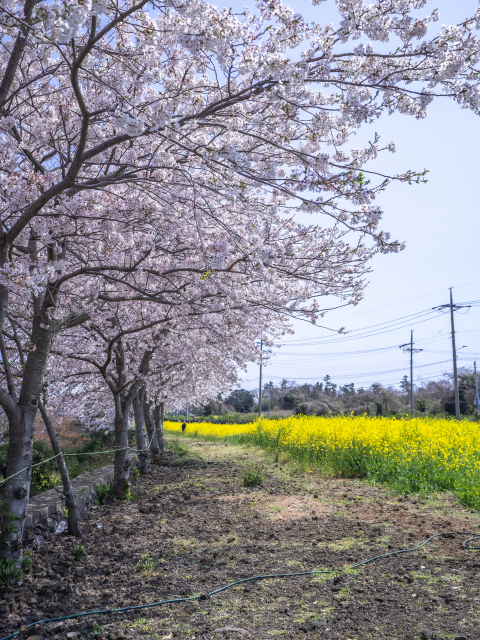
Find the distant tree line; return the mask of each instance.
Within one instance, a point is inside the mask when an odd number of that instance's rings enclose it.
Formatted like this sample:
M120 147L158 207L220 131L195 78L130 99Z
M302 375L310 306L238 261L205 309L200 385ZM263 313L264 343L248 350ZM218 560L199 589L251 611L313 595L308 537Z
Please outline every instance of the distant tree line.
M269 395L271 412L275 413L287 411L296 414L325 416L352 412L356 415L389 416L410 413L410 383L407 375L402 378L399 389L374 382L368 389L361 387L356 389L354 383L339 385L333 383L330 376L326 375L323 380L312 384L298 384L294 381L283 380L277 385L266 383L263 388L262 397L262 413L268 412ZM414 387L414 407L416 412L425 415L455 415L455 407L453 377L446 375L441 380L427 381ZM258 392L237 388L228 395L220 395L195 411L200 415L222 415L235 412L244 414L258 411ZM460 406L462 415L474 415L475 382L473 373L463 369L459 375Z

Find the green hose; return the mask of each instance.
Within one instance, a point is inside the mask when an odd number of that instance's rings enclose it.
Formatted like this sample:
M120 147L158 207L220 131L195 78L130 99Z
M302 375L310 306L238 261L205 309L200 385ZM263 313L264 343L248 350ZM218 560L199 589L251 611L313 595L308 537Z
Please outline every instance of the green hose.
M276 578L286 578L318 574L340 573L344 571L356 568L380 559L391 556L414 551L420 549L436 538L445 535L445 533L439 533L433 535L420 544L412 548L395 551L375 556L339 570L316 570L294 573L262 575L258 575L232 582L206 594L201 594L194 596L161 601L150 604L132 606L115 609L96 610L74 614L57 618L41 620L27 625L28 629L40 624L51 623L70 619L74 619L89 615L95 615L111 613L118 613L126 611L145 609L167 604L206 599L214 595L237 585L255 580L260 580ZM471 532L458 532L454 531L446 534L469 535L472 536L463 542L463 546L467 549L474 550L480 549L480 546L472 546L467 543L480 538L480 534ZM21 633L18 631L10 635L0 638L0 640L9 640Z

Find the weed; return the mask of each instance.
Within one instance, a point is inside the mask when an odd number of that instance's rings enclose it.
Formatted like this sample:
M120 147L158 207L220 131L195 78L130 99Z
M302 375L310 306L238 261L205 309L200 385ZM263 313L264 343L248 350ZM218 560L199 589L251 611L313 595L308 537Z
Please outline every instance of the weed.
M30 558L32 552L30 551L25 551L24 555L20 561L20 566L22 570L24 570L31 566L32 562Z
M66 519L68 516L68 510L67 508L63 508L63 512Z
M247 487L251 487L258 486L262 485L264 481L264 477L263 470L259 467L256 468L251 466L242 473L242 478L243 486Z
M167 446L165 447L173 453L180 456L186 456L189 452L188 447L178 442L178 439L176 439L166 445Z
M94 503L98 506L106 501L109 497L113 497L114 493L113 484L100 483L97 487L97 497Z
M23 572L31 563L29 557L30 553L26 553L21 559L8 559L0 558L0 587L9 588L24 578ZM12 514L8 507L8 503L0 500L0 549L6 545L5 539L12 533L17 530L16 522L18 518Z
M0 585L4 587L11 587L15 583L20 581L24 577L20 569L19 569L17 561L14 559L0 559Z
M349 598L350 594L350 590L348 586L344 586L346 587L342 587L338 595L342 598Z
M71 555L75 560L80 560L84 557L85 553L85 548L80 544L78 544L78 545L72 548Z
M140 471L136 466L132 466L134 467L131 467L130 475L133 480L136 481L140 478Z
M132 623L131 628L134 628L146 625L147 624L147 620L144 618L138 618Z
M137 568L141 570L144 575L152 575L154 571L156 566L156 562L147 554L143 554L140 559L140 560L137 564Z

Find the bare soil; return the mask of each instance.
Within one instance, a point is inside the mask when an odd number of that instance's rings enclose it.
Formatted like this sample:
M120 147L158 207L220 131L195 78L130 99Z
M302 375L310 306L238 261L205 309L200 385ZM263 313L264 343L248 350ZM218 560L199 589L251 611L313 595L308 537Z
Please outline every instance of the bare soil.
M260 574L290 573L327 568L339 570L358 561L391 551L410 548L437 532L447 533L420 550L388 557L347 572L248 582L195 602L164 605L120 614L102 614L40 626L19 635L47 639L82 638L117 640L124 638L189 639L205 640L247 638L266 640L276 637L330 640L480 640L480 554L462 547L465 537L447 532L480 530L479 515L461 507L448 493L427 498L401 496L385 488L367 485L363 481L324 477L316 473L298 473L284 461L267 461L261 451L250 448L191 440L188 455L169 454L165 465L133 484L132 501L108 503L93 509L83 527L84 560L75 562L70 553L78 541L63 535L44 544L33 557L33 566L23 585L0 600L0 638L32 621L84 611L137 605L209 592L229 582ZM246 489L242 483L242 473L251 463L264 465L264 482L260 488Z

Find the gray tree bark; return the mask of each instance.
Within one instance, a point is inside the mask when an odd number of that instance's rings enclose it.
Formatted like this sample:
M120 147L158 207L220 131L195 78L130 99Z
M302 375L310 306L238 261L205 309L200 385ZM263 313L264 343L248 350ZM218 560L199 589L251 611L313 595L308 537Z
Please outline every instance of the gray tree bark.
M144 389L141 388L133 400L133 407L135 423L136 440L136 444L139 470L142 475L148 475L150 472L150 462L149 449L145 434L144 402L143 404Z
M144 410L143 410L146 428L150 446L151 458L156 462L158 461L158 457L160 453L160 449L159 446L153 418L152 417L152 406L145 392L144 399Z
M164 402L155 405L154 415L155 425L155 429L158 441L160 453L162 456L165 452L164 427Z
M121 398L118 392L114 397L115 406L114 441L115 454L114 459L114 480L113 484L115 496L120 499L124 498L129 486L130 467L129 454L128 431L128 417L129 407Z
M70 535L77 536L81 535L78 512L78 507L66 464L63 456L61 450L55 430L45 407L41 401L39 401L39 408L54 451L61 476L66 500L68 533Z
M129 486L130 468L128 434L128 417L130 409L139 389L142 385L142 377L147 375L153 351L145 351L138 371L139 377L130 383L128 390L126 385L125 366L123 345L121 339L117 343L116 355L117 383L117 390L110 386L114 396L115 410L115 439L114 480L113 484L116 497L120 499L124 498Z
M8 392L0 387L0 404L6 413L9 424L9 433L7 475L9 479L4 486L2 498L7 502L9 510L16 518L16 530L5 539L6 544L0 553L2 557L13 559L21 556L23 532L29 498L32 470L34 424L43 385L43 378L54 332L49 327L49 322L43 307L35 313L32 335L34 349L30 352L26 361L18 401L15 386L9 370L9 364L2 335L0 341L0 345L7 382Z

